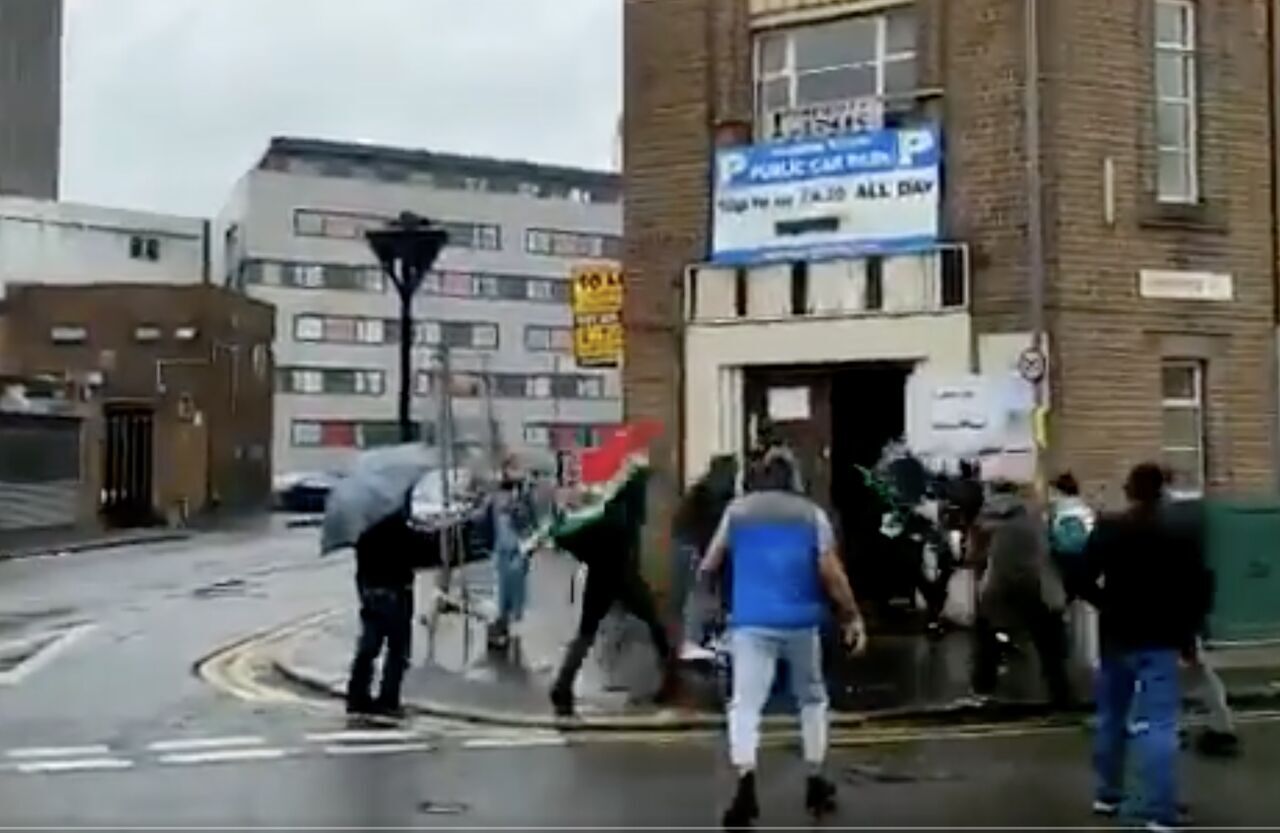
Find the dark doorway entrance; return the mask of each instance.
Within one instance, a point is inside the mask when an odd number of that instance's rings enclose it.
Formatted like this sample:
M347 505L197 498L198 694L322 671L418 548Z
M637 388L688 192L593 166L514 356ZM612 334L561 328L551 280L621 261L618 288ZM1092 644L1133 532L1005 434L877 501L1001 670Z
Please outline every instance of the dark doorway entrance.
M133 527L152 525L156 519L152 500L153 478L153 412L149 407L133 405L109 405L104 408L105 426L102 515L108 524L115 527Z

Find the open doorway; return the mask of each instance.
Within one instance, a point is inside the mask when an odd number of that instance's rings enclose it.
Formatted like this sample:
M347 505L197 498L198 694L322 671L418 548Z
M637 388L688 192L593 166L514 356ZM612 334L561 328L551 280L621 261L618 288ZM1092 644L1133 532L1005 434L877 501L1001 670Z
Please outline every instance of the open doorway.
M906 384L915 364L908 362L859 362L840 364L749 368L744 375L745 434L748 452L772 441L781 441L793 449L801 468L808 494L828 511L837 529L844 557L861 602L871 611L881 608L896 588L892 560L879 533L881 514L857 467L874 467L887 443L904 436L906 423Z

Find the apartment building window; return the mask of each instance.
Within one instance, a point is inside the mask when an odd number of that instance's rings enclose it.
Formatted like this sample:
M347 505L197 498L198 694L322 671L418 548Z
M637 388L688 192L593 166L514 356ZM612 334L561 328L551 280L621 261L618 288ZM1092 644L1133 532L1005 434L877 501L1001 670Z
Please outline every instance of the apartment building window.
M860 15L827 22L767 32L757 36L755 54L756 76L756 98L760 124L767 124L769 113L812 105L874 97L881 98L906 97L917 90L917 25L912 5L907 4L880 13Z
M1196 361L1172 360L1164 362L1162 369L1162 461L1173 475L1172 487L1175 492L1189 496L1200 495L1203 491L1207 473L1204 365Z
M531 425L524 426L524 441L526 445L536 447L545 447L549 445L551 433L549 427L545 425Z
M584 399L600 399L604 398L605 392L603 379L598 376L583 376L576 379L576 390L577 398Z
M380 270L373 268L340 264L288 263L279 264L281 285L293 288L345 290L365 291L379 293L385 290L385 279Z
M294 317L294 340L300 342L318 342L324 340L324 320L323 316L307 315L299 315Z
M621 238L615 235L533 228L526 230L525 247L527 253L557 257L620 258L622 249Z
M401 443L398 422L392 421L313 420L296 420L291 423L290 432L291 444L296 447L355 448L365 449ZM414 440L424 439L429 442L434 442L434 424L413 423L412 430Z
M384 215L354 212L299 208L294 210L294 232L297 236L355 240L363 240L368 231L384 227L394 218L390 215ZM499 250L501 246L501 231L499 226L492 224L442 220L434 223L449 233L449 245L454 247L487 250Z
M1156 0L1155 48L1157 191L1159 201L1169 203L1195 203L1199 197L1198 166L1198 148L1196 32L1196 6L1194 0Z
M282 368L279 374L282 390L287 393L307 394L382 396L385 391L385 372L380 370L340 368Z
M532 279L526 282L526 291L528 300L543 301L549 301L554 299L554 283L549 280L542 280Z
M373 345L385 344L393 340L386 321L379 318L362 318L343 316L327 316L311 314L301 314L294 317L294 340L300 342L355 343Z
M572 330L567 327L555 327L536 325L527 325L525 329L525 346L527 350L534 352L566 352L572 349Z
M552 394L552 378L548 376L530 376L525 379L525 398L538 399L550 398Z

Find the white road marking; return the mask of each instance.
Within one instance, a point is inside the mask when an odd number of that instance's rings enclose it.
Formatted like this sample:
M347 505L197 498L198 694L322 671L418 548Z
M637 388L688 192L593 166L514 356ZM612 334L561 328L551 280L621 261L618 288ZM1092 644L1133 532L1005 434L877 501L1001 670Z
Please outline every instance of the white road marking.
M324 754L334 756L385 755L433 751L433 747L429 743L420 742L418 743L385 743L377 744L367 743L352 745L328 745L323 748Z
M304 736L307 741L313 743L382 743L400 741L414 741L422 739L423 734L410 730L400 730L394 729L374 730L349 730L329 732L309 733Z
M179 752L224 749L240 747L253 747L265 745L265 739L259 736L233 736L235 737L174 739L158 741L148 744L147 749L153 752Z
M509 749L532 748L562 747L568 745L568 739L562 736L546 736L542 737L508 737L474 738L464 741L462 747L468 749Z
M24 760L58 758L68 758L102 756L110 756L110 748L104 745L93 745L89 746L51 747L41 747L19 748L8 750L5 754L9 759Z
M274 760L285 758L290 754L290 750L278 748L259 748L255 749L238 749L183 753L164 754L158 759L161 764L174 765L186 765Z
M47 645L13 668L0 673L0 686L11 686L16 685L46 666L94 630L98 625L90 623L73 627L64 631Z
M60 773L128 769L134 767L134 762L126 759L106 757L81 759L36 761L18 765L17 770L23 774Z

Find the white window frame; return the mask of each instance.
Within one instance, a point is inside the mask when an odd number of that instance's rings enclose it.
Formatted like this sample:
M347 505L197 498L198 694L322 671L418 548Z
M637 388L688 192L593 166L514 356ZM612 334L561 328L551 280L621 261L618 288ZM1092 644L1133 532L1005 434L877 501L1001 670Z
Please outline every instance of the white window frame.
M1161 454L1163 459L1168 453L1181 453L1194 452L1198 458L1197 469L1200 483L1193 485L1174 482L1171 491L1177 497L1193 498L1202 496L1208 479L1205 366L1203 362L1192 359L1166 359L1161 364ZM1168 445L1164 434L1163 422L1165 413L1174 410L1195 412L1197 447L1192 447ZM1192 395L1188 397L1168 397L1163 390L1164 374L1171 370L1188 371L1192 372Z
M312 420L296 420L291 423L291 431L290 438L292 447L320 447L323 437L323 427L320 422Z
M295 342L302 342L311 343L324 341L324 317L319 315L305 314L295 315L293 333Z
M377 370L355 370L355 390L358 395L381 396L385 393L385 375L383 371Z
M418 345L435 346L441 344L442 340L442 328L439 321L419 321L414 324L414 343Z
M497 324L487 323L476 323L471 325L471 345L473 349L486 350L492 350L498 348L499 338L499 330Z
M290 371L290 388L292 393L309 394L324 394L326 389L324 371L319 369L295 368Z
M1200 194L1199 166L1198 81L1197 41L1198 35L1197 5L1195 0L1155 0L1154 42L1155 132L1155 177L1158 202L1172 204L1193 204L1198 202ZM1161 145L1160 116L1162 108L1178 108L1186 110L1187 135L1181 145ZM1184 93L1168 93L1160 88L1160 64L1162 58L1178 60L1187 87ZM1186 191L1178 192L1167 188L1161 177L1162 161L1169 156L1176 156L1185 167L1181 172L1186 180ZM1164 12L1171 12L1182 17L1185 36L1181 41L1161 40L1158 20Z
M550 445L551 437L550 427L544 424L526 424L523 431L524 441L527 446L538 447L546 447Z
M541 279L533 278L526 281L526 296L528 300L537 301L550 301L554 299L554 285L551 279Z
M356 342L363 344L386 344L385 320L378 318L361 318L356 320Z
M577 379L576 386L576 392L579 399L600 399L604 398L605 387L603 378L599 376L582 376Z
M798 102L799 82L801 75L819 72L874 66L876 77L874 95L882 101L888 98L898 98L910 95L908 90L889 94L885 90L886 68L891 63L911 60L919 71L920 49L918 38L912 50L892 52L888 49L889 16L912 6L906 2L871 11L777 30L759 32L753 40L753 71L756 120L758 125L768 125L768 112L778 109L787 109L834 102ZM875 20L877 25L875 58L868 62L832 65L821 70L797 71L796 36L805 31L848 21L854 18ZM778 37L785 37L785 60L782 68L768 72L764 70L764 48L767 41ZM764 90L766 84L776 81L787 81L787 104L783 107L767 108Z
M546 375L531 375L525 379L525 390L526 398L533 399L544 399L551 398L552 394L553 385L551 377Z

